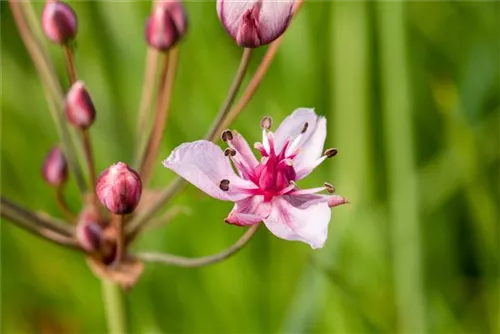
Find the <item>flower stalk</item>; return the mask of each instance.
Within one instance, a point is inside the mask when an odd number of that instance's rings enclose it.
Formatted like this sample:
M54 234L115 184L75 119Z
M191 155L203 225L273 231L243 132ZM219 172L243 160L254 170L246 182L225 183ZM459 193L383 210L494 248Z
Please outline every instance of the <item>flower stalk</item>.
M64 197L63 188L64 187L60 186L55 189L55 193L56 201L60 209L68 221L73 222L74 222L76 217L75 216L72 212L67 203L67 202Z
M240 88L248 68L249 63L251 58L252 51L253 50L249 48L245 48L242 55L239 66L228 93L226 99L223 104L218 113L211 127L206 136L209 140L215 139L218 135L220 131L217 131L221 123L222 123L230 109L235 99Z
M73 52L71 48L68 44L64 44L62 47L64 55L66 66L66 68L68 75L70 86L71 86L75 83L77 79L76 72L74 64L74 59Z
M43 237L48 240L56 243L60 245L69 247L75 249L81 249L73 237L74 231L73 227L45 214L38 214L26 209L3 197L1 197L0 206L1 216L11 221L20 227L36 235Z
M122 334L127 333L127 326L126 315L125 298L123 290L118 284L107 279L101 279L101 285L103 298L108 326L108 333L113 334Z
M172 93L177 69L178 59L178 48L175 47L163 55L161 75L159 87L160 92L158 98L154 124L148 143L144 151L140 171L144 184L147 184L151 174L160 146L168 118Z
M181 257L169 254L146 252L137 254L136 257L147 262L153 262L182 267L202 267L220 262L234 255L244 247L245 247L258 230L260 224L257 224L250 227L237 242L222 252L209 256L194 258Z

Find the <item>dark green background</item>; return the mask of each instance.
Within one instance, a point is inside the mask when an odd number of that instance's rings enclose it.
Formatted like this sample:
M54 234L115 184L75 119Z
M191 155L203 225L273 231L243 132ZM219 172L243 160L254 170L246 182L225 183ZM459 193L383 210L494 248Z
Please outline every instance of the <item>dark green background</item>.
M194 270L147 264L143 277L128 296L131 330L140 333L301 333L390 333L420 330L430 333L499 333L498 244L499 218L499 2L415 2L403 3L345 2L307 2L288 30L274 62L256 95L234 126L252 142L259 140L259 119L266 114L279 121L297 107L314 107L328 118L327 146L339 148L339 156L322 164L303 184L314 187L328 181L336 186L338 193L348 197L352 204L334 209L327 244L323 250L312 251L306 244L282 241L263 228L242 252L224 263ZM97 122L91 129L99 171L116 161L131 162L146 49L142 29L151 4L146 2L71 2L80 19L76 58L77 73L87 84L97 107ZM36 238L2 220L2 333L67 332L103 333L106 327L98 280L88 269L82 256ZM36 72L14 26L7 2L1 1L2 132L2 194L34 210L45 210L60 217L51 192L40 177L40 166L47 151L58 140ZM180 65L169 122L154 179L155 188L165 187L174 175L159 164L177 144L201 138L221 105L239 62L241 52L219 24L213 2L187 2L190 28L180 50ZM144 235L134 249L166 251L187 256L203 256L226 248L244 231L222 222L232 204L211 199L190 185L175 202L190 207L191 214L181 216L170 225ZM62 55L55 45L48 46L66 86ZM73 179L67 192L75 211L81 205ZM265 48L256 51L249 72L254 71ZM34 7L40 14L43 3L37 2Z

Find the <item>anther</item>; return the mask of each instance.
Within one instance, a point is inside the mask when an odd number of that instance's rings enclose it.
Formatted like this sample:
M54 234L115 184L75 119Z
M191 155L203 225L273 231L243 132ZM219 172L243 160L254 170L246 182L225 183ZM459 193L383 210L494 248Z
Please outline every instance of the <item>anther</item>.
M228 179L225 179L221 180L221 181L219 185L220 189L224 191L228 191L229 190L229 186L230 182Z
M307 131L309 123L308 125L308 122L305 122L303 127L301 133L305 133Z
M227 140L231 140L233 139L233 135L231 131L230 130L227 130L223 131L221 135L221 139L225 142L229 141Z
M331 158L337 155L338 151L338 150L334 148L329 148L331 149L327 149L324 153L324 154L327 158Z
M325 181L324 186L329 193L334 193L335 191L335 187L332 185L326 182Z
M270 130L272 126L272 118L270 116L266 116L264 117L263 117L260 123L261 128L263 129Z
M227 158L227 156L231 156L232 157L236 155L236 150L231 148L227 148L224 150L224 154Z

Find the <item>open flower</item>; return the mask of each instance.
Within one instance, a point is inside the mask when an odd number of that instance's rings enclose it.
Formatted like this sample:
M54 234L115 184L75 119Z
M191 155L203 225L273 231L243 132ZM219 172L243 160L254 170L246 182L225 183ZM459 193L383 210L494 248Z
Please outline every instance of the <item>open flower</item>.
M318 117L312 109L301 108L296 110L282 122L275 133L269 131L273 122L270 117L265 117L261 123L263 134L263 141L254 145L263 157L258 161L244 138L238 132L226 130L222 134L222 139L230 146L225 151L211 142L203 140L182 144L173 151L163 164L197 187L211 196L222 200L233 201L235 205L225 221L232 224L243 226L256 224L262 221L273 234L287 240L296 240L308 243L313 248L321 248L327 239L328 226L331 216L331 207L347 203L344 197L333 195L334 187L327 183L322 187L300 190L295 182L307 176L326 159L336 155L337 149L327 149L323 154L323 147L326 136L326 118ZM330 195L317 194L326 190ZM229 160L231 160L238 173L234 171Z

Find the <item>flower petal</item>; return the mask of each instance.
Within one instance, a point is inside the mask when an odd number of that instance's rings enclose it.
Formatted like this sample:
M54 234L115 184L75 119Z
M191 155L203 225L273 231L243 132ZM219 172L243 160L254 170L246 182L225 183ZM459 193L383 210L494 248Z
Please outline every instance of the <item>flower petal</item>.
M244 180L237 176L232 168L228 158L225 156L220 147L208 141L200 140L178 146L163 163L165 167L169 168L183 178L209 195L218 199L232 201L238 201L250 196L248 189L256 189L255 185L249 181ZM224 179L230 180L228 192L220 189L220 183Z
M280 152L284 145L287 139L291 138L292 140L301 134L304 128L304 123L308 124L307 130L302 135L298 146L300 150L298 155L294 158L294 169L299 169L304 165L310 164L321 156L326 136L326 119L316 114L313 109L302 108L297 109L281 123L275 133L275 139L276 151Z
M257 196L253 196L243 200L236 202L232 210L228 216L225 220L228 223L238 225L240 226L251 225L261 222L264 218L268 217L271 211L271 204L268 202L264 202L263 196L259 195Z
M284 239L294 241L301 241L309 244L314 249L323 247L327 238L328 226L331 216L331 210L326 203L317 203L304 207L303 205L295 206L292 204L298 204L289 201L284 197L275 197L272 202L272 213L263 221L270 231L278 237Z
M232 139L228 141L228 145L236 151L236 155L232 158L235 163L241 177L248 179L255 176L252 172L259 163L252 151L250 147L244 137L236 131L232 131Z
M295 1L291 0L283 0L279 1L267 0L263 0L262 8L260 14L259 22L261 27L260 34L261 44L268 44L280 36L287 27L292 17L292 12Z
M311 129L308 137L301 143L300 150L298 154L294 160L294 169L299 170L320 158L323 153L323 149L326 137L326 118L319 116L315 126ZM308 175L312 170L312 168L308 173L304 173L301 177L302 178Z

